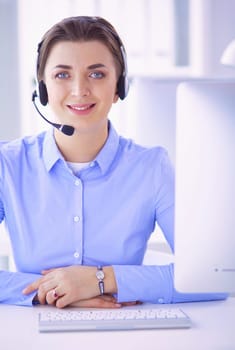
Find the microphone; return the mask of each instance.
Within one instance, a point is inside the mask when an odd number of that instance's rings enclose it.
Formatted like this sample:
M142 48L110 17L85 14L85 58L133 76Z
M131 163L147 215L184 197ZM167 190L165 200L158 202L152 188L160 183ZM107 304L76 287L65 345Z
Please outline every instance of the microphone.
M47 122L59 130L66 135L69 136L73 135L74 131L75 131L74 127L67 125L58 124L50 121L41 113L35 102L36 97L38 97L36 90L35 90L32 95L32 101L34 105L35 108L41 117Z

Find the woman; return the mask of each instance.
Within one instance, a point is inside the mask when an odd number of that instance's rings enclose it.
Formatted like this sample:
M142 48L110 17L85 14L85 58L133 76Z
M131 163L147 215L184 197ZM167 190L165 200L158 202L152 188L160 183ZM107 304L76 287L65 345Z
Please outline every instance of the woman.
M174 175L166 151L159 147L147 149L117 135L108 118L110 107L120 98L125 98L128 90L126 74L125 51L121 40L112 25L99 17L75 17L68 18L53 26L44 36L38 48L37 73L41 104L50 106L58 123L55 128L38 135L3 144L0 152L0 221L5 220L11 239L17 272L1 271L0 276L0 302L22 305L43 304L48 303L60 308L70 305L96 307L115 307L138 302L169 303L173 302L221 298L225 295L190 295L176 293L173 284L173 265L159 266L142 266L147 243L156 223L160 226L173 251L174 191Z

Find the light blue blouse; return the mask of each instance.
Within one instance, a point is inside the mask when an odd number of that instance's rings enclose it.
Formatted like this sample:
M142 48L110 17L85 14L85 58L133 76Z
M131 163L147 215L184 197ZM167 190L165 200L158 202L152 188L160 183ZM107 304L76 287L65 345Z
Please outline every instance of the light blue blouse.
M172 250L174 245L174 172L166 152L162 147L145 148L119 136L109 123L109 135L105 144L93 162L87 167L74 174L63 158L56 145L52 129L36 136L28 137L1 144L0 153L0 223L4 220L10 236L17 272L0 271L0 302L21 305L32 305L33 295L26 296L21 293L25 286L39 277L41 270L57 267L73 265L112 265L114 269L118 288L117 299L121 301L139 300L157 303L165 303L223 298L224 294L180 294L173 287L173 265L159 266L150 266L142 265L148 239L153 231L156 223L160 226Z

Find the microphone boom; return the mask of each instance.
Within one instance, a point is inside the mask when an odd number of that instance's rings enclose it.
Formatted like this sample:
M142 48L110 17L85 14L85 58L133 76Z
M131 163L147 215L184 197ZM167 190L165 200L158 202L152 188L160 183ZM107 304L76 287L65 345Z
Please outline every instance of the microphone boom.
M35 101L35 100L38 96L36 90L35 90L32 95L32 101L34 105L35 108L41 117L47 122L51 125L58 129L59 130L66 135L69 136L73 135L74 131L75 131L74 127L73 127L69 125L58 124L50 121L41 113Z

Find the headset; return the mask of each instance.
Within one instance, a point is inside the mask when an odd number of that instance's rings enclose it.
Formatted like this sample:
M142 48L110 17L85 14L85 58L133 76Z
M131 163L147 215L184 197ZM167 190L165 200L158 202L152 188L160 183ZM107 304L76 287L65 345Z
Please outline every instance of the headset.
M129 81L127 75L127 60L125 50L123 46L119 37L109 27L103 28L103 29L113 36L118 43L120 50L123 62L123 69L117 83L117 94L122 101L127 96L129 89ZM46 106L48 102L48 95L46 86L43 80L38 82L38 95L36 89L32 95L32 101L37 111L44 120L58 129L62 132L67 135L71 135L74 133L74 129L72 126L59 124L50 122L45 116L43 116L36 104L35 101L36 98L39 97L40 103L44 106ZM37 49L38 54L37 59L37 73L39 68L39 61L40 51L43 41L38 44L38 51ZM92 24L99 20L97 17L91 17L90 19L86 18L87 22L89 20Z

